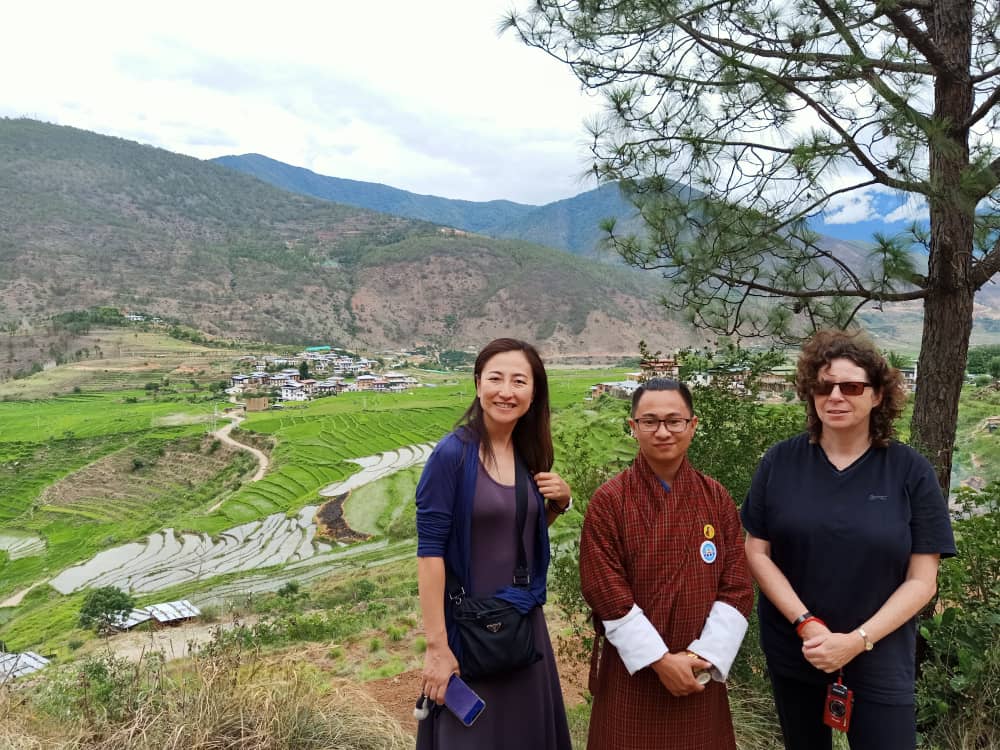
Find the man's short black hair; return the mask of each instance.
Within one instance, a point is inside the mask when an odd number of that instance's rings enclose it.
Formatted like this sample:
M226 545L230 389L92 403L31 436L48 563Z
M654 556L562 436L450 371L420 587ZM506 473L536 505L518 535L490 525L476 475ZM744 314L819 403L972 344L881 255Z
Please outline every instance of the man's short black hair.
M687 385L682 382L673 379L665 378L652 378L639 386L634 392L632 397L631 414L635 418L637 406L643 394L647 391L678 391L689 409L690 414L694 416L693 399L691 393Z

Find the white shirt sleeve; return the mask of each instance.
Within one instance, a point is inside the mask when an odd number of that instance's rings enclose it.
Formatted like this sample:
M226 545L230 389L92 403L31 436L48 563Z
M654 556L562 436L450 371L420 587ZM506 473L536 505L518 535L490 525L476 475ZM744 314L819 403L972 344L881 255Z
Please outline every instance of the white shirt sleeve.
M631 609L623 618L603 621L606 638L617 650L630 676L657 661L669 651L659 633L637 605L633 604Z
M711 675L717 681L724 682L740 647L748 627L747 619L736 609L728 604L716 600L711 609L700 636L689 645L689 650L712 664Z

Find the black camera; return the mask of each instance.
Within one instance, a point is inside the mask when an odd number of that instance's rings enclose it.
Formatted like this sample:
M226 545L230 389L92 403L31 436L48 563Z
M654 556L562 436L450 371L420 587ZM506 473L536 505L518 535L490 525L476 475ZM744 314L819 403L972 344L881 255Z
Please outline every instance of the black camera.
M823 719L825 724L836 730L847 732L849 728L853 704L853 692L839 681L828 686Z

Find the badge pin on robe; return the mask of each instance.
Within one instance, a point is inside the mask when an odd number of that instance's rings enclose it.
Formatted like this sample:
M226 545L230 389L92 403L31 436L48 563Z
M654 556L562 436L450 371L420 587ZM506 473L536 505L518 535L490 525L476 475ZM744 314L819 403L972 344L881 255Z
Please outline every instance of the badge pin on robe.
M715 530L713 524L705 524L703 528L703 532L706 539L710 540L714 538L715 534Z
M706 540L701 544L699 552L702 561L707 564L711 564L715 562L717 555L716 545L711 540Z

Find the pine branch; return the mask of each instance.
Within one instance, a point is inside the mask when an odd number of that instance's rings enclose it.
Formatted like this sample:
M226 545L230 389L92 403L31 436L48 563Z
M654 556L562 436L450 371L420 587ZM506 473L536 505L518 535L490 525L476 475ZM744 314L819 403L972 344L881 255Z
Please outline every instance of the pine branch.
M993 276L1000 272L1000 238L998 238L991 249L988 254L973 264L972 273L972 281L975 289L977 290L991 280Z
M1000 86L997 86L991 94L964 123L962 123L959 129L963 131L969 129L977 122L986 116L992 108L1000 104Z
M897 7L885 10L885 14L904 37L919 50L935 69L941 74L957 80L969 77L954 61L950 60L936 44L931 36L918 27L908 15Z

